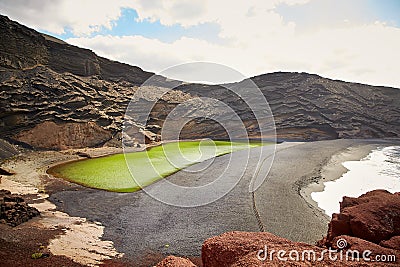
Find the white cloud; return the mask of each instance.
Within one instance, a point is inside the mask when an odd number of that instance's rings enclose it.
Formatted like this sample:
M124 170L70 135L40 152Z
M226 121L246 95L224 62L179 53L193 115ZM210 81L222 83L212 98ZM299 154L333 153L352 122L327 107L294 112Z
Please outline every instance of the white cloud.
M208 61L224 64L234 68L248 76L274 71L302 71L316 73L327 77L372 84L387 85L400 87L400 79L397 72L400 67L400 54L396 52L400 44L400 29L388 26L383 23L377 23L369 25L353 25L324 28L315 31L297 32L295 23L285 23L282 17L274 12L267 4L264 9L259 6L255 10L241 6L237 7L215 19L221 26L221 37L229 38L230 42L222 44L213 44L200 39L183 37L171 43L164 43L158 40L145 38L140 36L114 37L110 36L102 37L69 39L69 42L91 48L103 55L122 61L141 66L145 69L157 72L169 66L190 61ZM209 15L208 21L213 20L209 11L202 19ZM194 19L189 23L193 24L198 20Z
M39 30L44 30L56 34L64 34L66 28L71 29L74 35L79 36L87 35L94 32L98 32L102 27L111 29L113 21L119 18L121 14L121 7L125 5L124 1L120 1L74 0L43 0L39 1L31 0L18 0L8 1L2 0L0 3L0 9L2 13L22 23Z
M252 9L256 9L271 10L279 4L285 3L289 5L304 4L311 0L266 0L262 1L256 0L239 1L233 2L229 0L177 0L173 1L141 0L134 0L129 6L137 10L140 19L143 20L148 19L152 21L159 20L162 24L167 25L180 24L184 26L189 26L196 25L200 23L208 22L217 20L221 21L228 16L237 15Z
M236 69L248 76L274 71L302 71L316 73L327 77L373 84L389 85L400 87L400 78L398 74L400 67L400 55L397 51L400 46L400 29L381 22L366 24L352 24L352 17L345 23L319 25L306 31L299 31L295 23L286 21L274 8L279 4L284 3L289 5L304 4L310 0L253 0L232 2L227 0L190 0L168 1L154 0L80 1L63 0L57 1L46 0L41 2L16 0L7 5L0 0L0 9L27 25L57 33L63 32L66 27L81 36L67 40L73 44L89 48L103 56L142 67L147 70L158 72L169 66L190 61L208 61L224 64ZM89 37L84 35L95 31L102 27L111 28L113 22L118 18L123 7L130 7L138 12L138 20L157 21L164 25L178 24L187 27L209 22L218 24L220 29L219 36L226 41L217 44L203 40L198 37L184 37L168 43L139 36L99 36Z

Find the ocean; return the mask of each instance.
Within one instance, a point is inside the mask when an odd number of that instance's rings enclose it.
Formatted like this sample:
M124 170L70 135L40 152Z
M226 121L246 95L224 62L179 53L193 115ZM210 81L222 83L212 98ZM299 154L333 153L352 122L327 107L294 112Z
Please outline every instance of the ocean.
M349 170L335 181L329 181L324 183L325 186L324 191L311 193L312 199L317 202L319 207L324 210L327 215L332 216L333 213L338 213L340 209L339 201L342 201L343 196L357 197L369 191L376 189L385 189L390 192L400 192L400 146L391 146L387 147L382 147L372 151L367 157L359 161L348 161L343 163L343 166Z

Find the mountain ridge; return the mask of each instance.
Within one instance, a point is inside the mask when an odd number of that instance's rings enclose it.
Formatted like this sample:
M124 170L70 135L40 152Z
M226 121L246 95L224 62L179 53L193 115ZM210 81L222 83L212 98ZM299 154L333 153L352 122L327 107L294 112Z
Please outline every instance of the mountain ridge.
M0 137L14 142L21 142L35 148L58 149L108 145L120 146L123 135L122 131L126 108L137 90L148 78L152 77L152 84L148 96L137 103L135 114L141 117L141 108L161 86L175 88L157 102L145 123L139 123L133 119L130 124L130 144L159 141L162 127L167 115L178 105L196 97L207 97L220 100L232 108L242 120L251 138L260 138L260 127L251 110L239 99L221 85L210 85L191 83L184 83L147 72L138 67L110 60L96 55L93 51L74 46L45 35L11 20L4 16L0 16L0 32L2 37L0 41L0 119ZM328 79L315 74L288 72L275 72L252 77L230 85L246 88L249 81L254 82L268 101L274 117L278 139L288 140L318 140L342 138L400 138L400 90L383 86L374 86ZM188 121L179 137L186 139L203 138L207 137L225 139L227 134L223 127L214 121L195 117L187 112ZM66 132L72 135L54 133L46 130L50 126L60 132ZM210 114L218 113L217 110L209 110Z

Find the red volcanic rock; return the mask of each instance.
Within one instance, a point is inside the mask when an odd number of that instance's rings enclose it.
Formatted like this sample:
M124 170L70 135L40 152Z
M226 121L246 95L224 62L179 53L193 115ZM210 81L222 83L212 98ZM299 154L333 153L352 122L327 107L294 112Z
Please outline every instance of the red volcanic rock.
M184 258L173 256L169 256L167 257L156 265L156 267L197 267L189 260Z
M344 197L341 205L339 214L333 214L331 222L329 224L328 234L326 238L326 245L331 246L334 238L341 235L347 235L356 237L378 244L383 241L391 239L392 237L400 235L400 194L398 193L392 194L384 190L374 190L363 195L357 198Z
M282 243L286 240L269 233L234 232L224 233L224 234L207 239L203 244L202 249L202 258L204 266L229 266L251 253L263 249L265 244L275 243L275 241Z
M391 238L391 239L383 241L380 242L380 246L387 247L385 248L390 248L400 250L400 236L395 236Z
M345 241L346 245L343 251L356 251L360 255L356 257L362 257L364 253L370 252L366 256L372 260L375 259L376 255L395 255L396 259L400 259L400 250L397 250L381 246L371 242L355 237L344 235L333 238L332 249L342 250L340 249L344 248L337 245L341 244L339 240ZM399 249L399 247L396 248Z
M265 266L358 266L359 262L336 262L329 259L328 254L322 257L323 259L318 261L324 249L319 247L299 242L294 242L274 235L270 233L264 232L259 233L255 232L229 232L221 235L207 239L203 244L202 249L202 256L203 266L208 267L214 267ZM308 257L307 251L313 251L315 254L315 260L312 255ZM278 258L278 251L284 251L286 254L281 255L281 259ZM305 256L302 256L303 251Z

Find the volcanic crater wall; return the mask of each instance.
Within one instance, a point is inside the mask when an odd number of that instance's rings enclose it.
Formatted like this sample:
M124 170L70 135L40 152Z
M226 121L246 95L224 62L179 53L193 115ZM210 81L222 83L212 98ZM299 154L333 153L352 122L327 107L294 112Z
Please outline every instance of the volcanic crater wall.
M33 147L55 149L108 145L120 145L125 111L139 86L154 74L133 66L109 60L98 56L89 50L70 45L53 37L44 35L8 19L5 15L0 18L0 138L22 142ZM290 140L316 140L342 138L400 138L400 89L380 87L336 81L305 73L288 73L280 72L257 76L241 82L228 85L246 90L251 94L254 88L248 86L254 82L268 101L274 117L278 138ZM167 79L161 76L153 76L153 89L149 88L149 94L139 102L129 123L135 131L134 138L130 143L146 141L151 142L159 140L160 130L168 113L181 103L199 97L206 97L220 100L229 105L242 120L250 137L269 137L260 135L260 128L250 107L223 86L185 83ZM180 134L181 138L201 138L205 137L226 138L227 134L221 125L210 119L198 118L189 114L196 114L196 105L184 115L190 119ZM157 87L176 87L173 91L158 101L151 112L148 120L139 124L133 117L148 116L142 112L140 105L151 100L152 90L157 91ZM211 114L218 111L209 110Z

